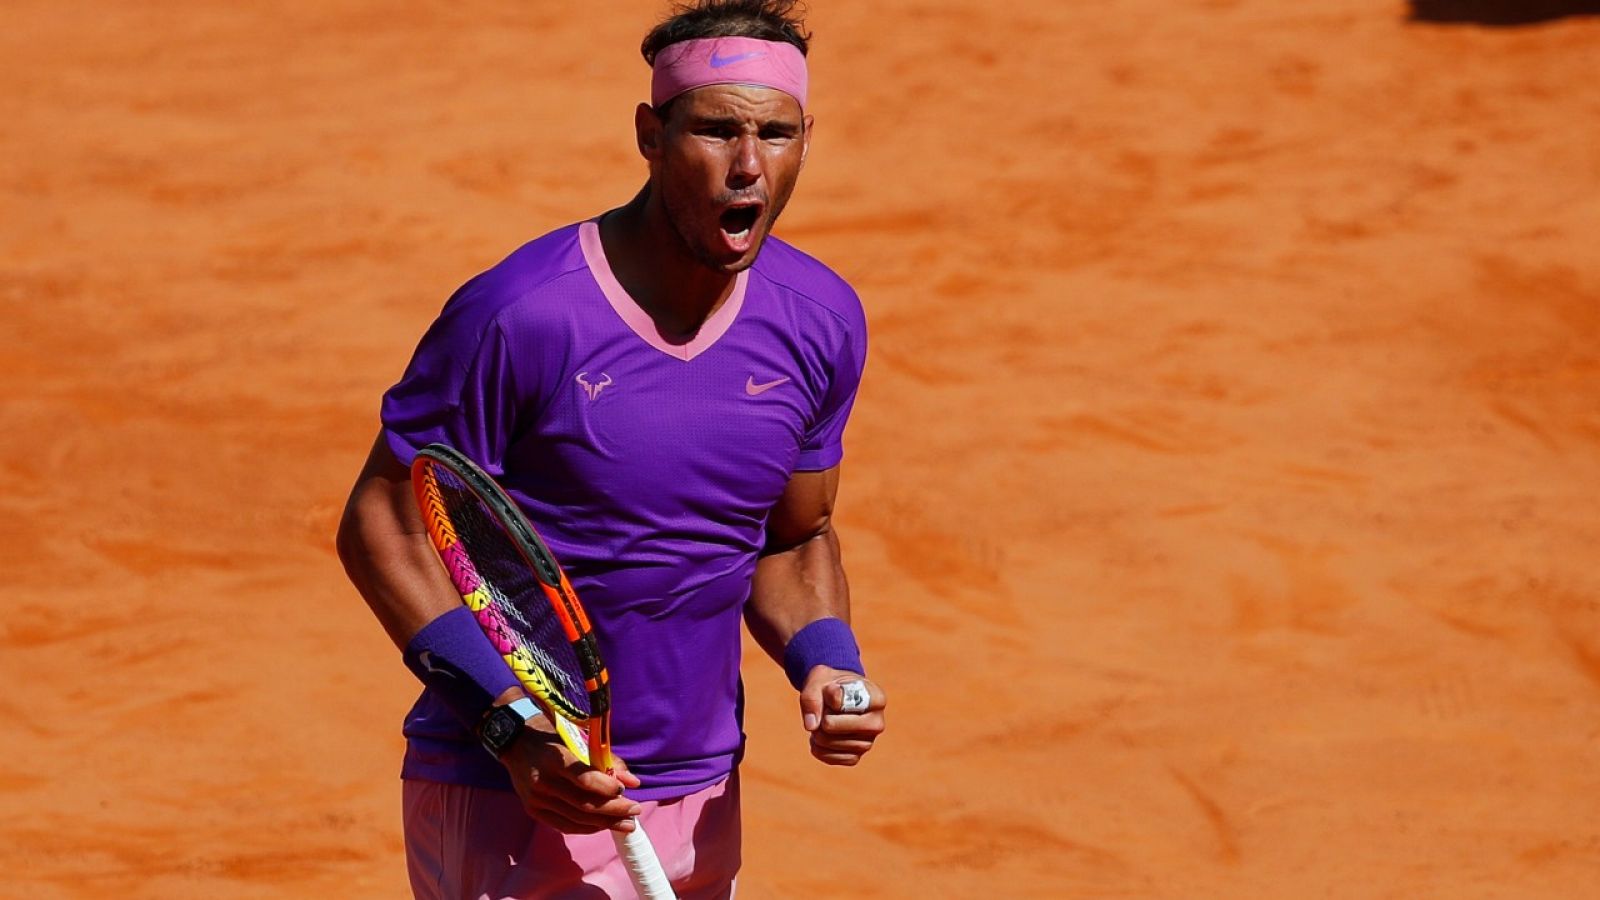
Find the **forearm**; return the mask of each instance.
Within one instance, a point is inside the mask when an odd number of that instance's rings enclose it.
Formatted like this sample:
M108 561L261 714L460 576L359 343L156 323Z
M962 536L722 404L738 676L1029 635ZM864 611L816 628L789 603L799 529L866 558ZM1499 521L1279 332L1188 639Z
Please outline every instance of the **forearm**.
M848 623L850 619L849 593L836 532L830 527L802 543L765 556L758 562L753 582L751 599L746 608L746 621L752 635L767 654L781 664L787 644L806 625L819 619L833 617Z
M884 691L866 678L855 638L849 627L850 603L837 534L826 527L804 542L765 556L758 564L746 620L752 634L768 654L783 667L791 684L797 689L804 730L810 734L811 754L829 765L855 766L884 729Z

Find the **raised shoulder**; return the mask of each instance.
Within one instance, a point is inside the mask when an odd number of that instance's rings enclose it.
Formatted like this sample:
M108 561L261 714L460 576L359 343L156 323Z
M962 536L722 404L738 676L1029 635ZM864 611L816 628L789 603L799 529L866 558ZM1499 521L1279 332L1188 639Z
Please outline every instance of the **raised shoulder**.
M570 319L585 293L580 277L585 268L576 238L577 228L568 226L532 241L458 288L421 339L401 379L384 396L382 418L392 451L407 463L418 449L433 441L447 442L489 468L500 464L520 422L527 422L545 404L558 381L543 366L562 354L540 350L563 347L571 335Z
M503 319L508 313L517 319L537 314L537 307L528 303L545 289L574 273L584 271L585 265L577 240L578 225L570 225L551 232L523 245L496 264L468 281L447 302L443 314L475 321L483 325Z
M840 276L820 261L778 238L769 237L753 269L754 273L791 294L805 299L838 317L851 332L865 331L865 317L861 302L855 290Z

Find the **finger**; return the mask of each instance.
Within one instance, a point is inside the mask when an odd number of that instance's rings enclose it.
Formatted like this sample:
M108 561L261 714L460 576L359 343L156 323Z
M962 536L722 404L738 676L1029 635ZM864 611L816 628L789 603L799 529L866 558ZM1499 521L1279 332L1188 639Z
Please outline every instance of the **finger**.
M581 764L578 764L563 771L569 778L569 782L581 790L599 797L611 798L621 796L626 786L625 782L613 775Z
M627 788L638 788L642 783L639 778L633 774L623 759L619 757L612 756L613 770L612 775Z
M812 747L830 750L864 753L871 749L874 743L871 739L849 738L840 738L829 736L823 736L819 733L814 733L811 743Z
M548 799L544 802L537 802L529 808L530 814L559 826L568 833L575 833L575 829L581 829L583 833L591 833L607 829L615 828L622 823L633 821L635 817L627 815L613 815L572 806L558 799Z
M638 786L638 779L629 774L626 781L583 762L567 752L563 757L562 764L553 769L552 774L558 777L547 779L553 782L564 781L582 791L598 798L608 798L621 796L627 786Z
M836 738L855 738L871 740L881 735L884 731L880 724L870 720L842 721L833 721L834 717L825 717L822 726L812 735Z
M567 816L576 817L580 815L601 817L609 821L638 815L643 809L637 802L619 793L612 795L599 794L586 790L580 785L563 782L548 783L545 794L553 804L559 804Z
M804 729L809 732L814 731L819 727L824 710L824 692L826 685L808 682L801 691L798 698L802 716L802 724Z
M860 714L872 708L873 697L868 683L864 678L855 677L834 682L825 686L825 704L827 711L835 713Z
M641 810L639 804L621 793L621 784L608 776L590 771L596 777L580 781L564 779L565 771L554 777L541 779L530 785L528 792L530 799L548 808L556 809L569 818L579 821L594 821L607 828L615 820L638 814ZM587 817L600 816L604 821Z
M847 673L824 685L824 698L828 713L860 714L885 709L887 702L886 693L872 681L860 676Z
M593 825L576 821L564 815L560 811L544 807L528 807L527 812L536 820L566 834L593 834L605 829L605 825Z
M825 716L819 728L814 734L824 734L834 737L852 737L870 740L879 736L886 730L883 718L875 713L864 716L853 716L835 715Z
M827 764L837 766L852 767L858 765L862 757L858 754L823 751L813 747L811 752L815 758Z

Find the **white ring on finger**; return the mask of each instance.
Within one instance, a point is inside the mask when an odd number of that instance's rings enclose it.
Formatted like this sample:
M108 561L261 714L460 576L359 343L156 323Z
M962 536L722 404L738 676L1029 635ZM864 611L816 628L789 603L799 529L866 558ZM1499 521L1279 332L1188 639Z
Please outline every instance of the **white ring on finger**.
M856 680L842 684L841 712L848 713L859 713L865 711L870 706L870 694L864 681Z

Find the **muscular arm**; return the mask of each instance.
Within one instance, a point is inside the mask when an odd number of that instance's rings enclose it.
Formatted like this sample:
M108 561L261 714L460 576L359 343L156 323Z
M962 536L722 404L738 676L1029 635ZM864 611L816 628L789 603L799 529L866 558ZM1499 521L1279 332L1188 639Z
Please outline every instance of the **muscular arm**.
M393 455L380 433L348 500L337 536L337 550L348 575L396 646L404 650L416 633L437 617L461 606L460 597L436 557L411 490L409 470ZM578 833L608 828L627 831L640 808L621 794L624 788L640 784L621 762L615 776L581 766L554 734L546 718L537 717L528 724L524 733L501 758L528 813L562 831ZM525 694L513 688L496 699L497 704L508 703Z
M424 625L460 604L459 598L434 553L412 494L409 471L393 454L379 434L347 502L337 536L337 550L348 576L397 647L403 649Z
M830 522L838 483L838 467L819 472L800 472L793 475L782 497L769 515L766 551L756 567L751 600L746 609L746 621L753 637L768 655L781 664L786 643L807 623L830 616L850 621L848 586L842 564L838 538Z
M850 599L838 538L830 522L838 484L838 467L824 471L795 473L768 519L766 552L758 563L745 618L752 635L769 656L781 664L787 644L805 625L828 616L850 622ZM812 755L832 765L856 765L884 729L885 694L881 688L867 680L870 702L868 709L858 714L842 714L842 684L860 679L861 674L818 664L807 675L799 696L803 725L810 734Z

